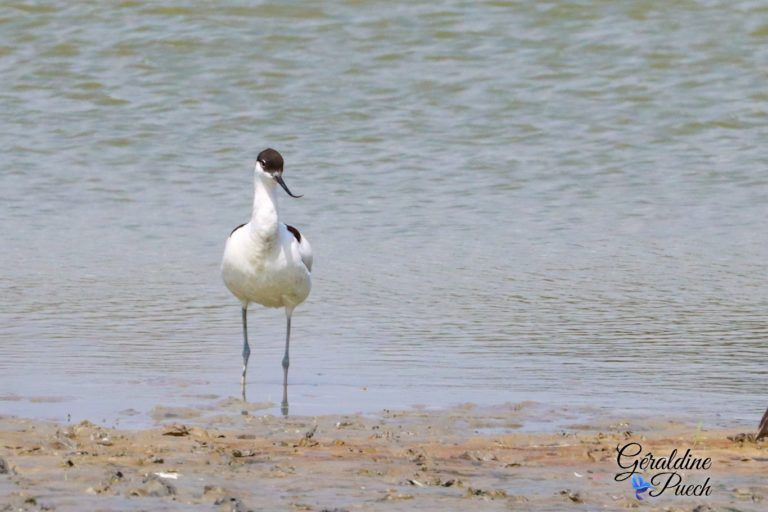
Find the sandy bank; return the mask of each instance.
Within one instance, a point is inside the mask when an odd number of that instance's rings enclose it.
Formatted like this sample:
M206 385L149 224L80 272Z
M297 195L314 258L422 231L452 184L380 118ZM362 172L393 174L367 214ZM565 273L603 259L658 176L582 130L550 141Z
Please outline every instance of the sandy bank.
M554 432L529 432L526 425L535 424L541 411L528 403L483 409L469 406L440 411L384 412L376 417L359 415L285 418L259 415L258 409L207 417L203 422L195 411L161 408L154 412L161 420L174 422L142 431L121 431L87 422L66 425L0 416L0 503L0 510L293 510L301 511L424 510L621 510L641 507L647 510L767 510L768 443L730 440L739 430L708 430L674 421L598 419L568 425ZM691 484L709 481L711 496L674 496L674 489L638 502L630 480L618 482L617 446L635 442L658 458L676 450L712 459L709 470L680 470L681 479ZM223 411L235 405L231 401L222 405ZM643 473L649 480L655 471Z

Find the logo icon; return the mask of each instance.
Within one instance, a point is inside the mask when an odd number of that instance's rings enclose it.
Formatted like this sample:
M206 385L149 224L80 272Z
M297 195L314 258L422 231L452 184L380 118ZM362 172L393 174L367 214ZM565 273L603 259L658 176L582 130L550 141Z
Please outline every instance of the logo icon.
M635 496L637 500L644 500L640 495L653 488L654 487L641 476L636 474L632 476L631 483L635 491Z
M646 479L639 475L632 475L632 486L635 490L635 496L638 500L643 501L643 497L639 496L649 489L653 489L653 486L649 483L644 480Z

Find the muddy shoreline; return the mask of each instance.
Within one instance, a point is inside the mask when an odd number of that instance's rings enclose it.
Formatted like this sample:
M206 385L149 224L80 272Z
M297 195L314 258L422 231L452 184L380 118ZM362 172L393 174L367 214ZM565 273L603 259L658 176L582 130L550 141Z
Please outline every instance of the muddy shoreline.
M437 411L385 411L377 415L335 415L287 418L261 414L258 404L246 407L232 399L223 401L219 412L161 407L152 412L158 427L140 430L121 430L85 421L73 425L0 416L0 510L301 510L305 511L420 510L464 510L475 507L484 510L620 510L638 508L673 511L764 510L768 503L768 443L737 436L750 428L708 428L680 421L643 418L610 418L586 414L551 431L535 431L547 412L534 404L525 403L483 408L470 405ZM658 496L637 500L630 480L617 482L617 447L636 442L657 458L689 449L695 456L712 458L709 470L680 470L680 479L692 488L709 478L710 496L675 496L672 488ZM656 471L637 472L649 480Z

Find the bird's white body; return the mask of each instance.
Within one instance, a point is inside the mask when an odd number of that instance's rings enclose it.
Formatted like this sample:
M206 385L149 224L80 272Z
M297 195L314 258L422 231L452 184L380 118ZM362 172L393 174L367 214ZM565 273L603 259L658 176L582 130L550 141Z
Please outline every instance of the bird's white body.
M302 260L302 252L311 250L305 237L299 242L283 223L278 224L275 234L264 238L249 223L234 232L227 241L222 266L222 273L224 281L229 290L238 298L245 307L252 302L271 308L295 307L306 299L311 289L311 280L309 270Z
M276 188L273 180L256 172L253 212L251 221L233 231L226 243L222 264L222 277L227 287L241 302L246 309L249 303L255 303L268 307L293 309L307 298L311 289L311 278L312 250L306 238L291 231L278 218Z

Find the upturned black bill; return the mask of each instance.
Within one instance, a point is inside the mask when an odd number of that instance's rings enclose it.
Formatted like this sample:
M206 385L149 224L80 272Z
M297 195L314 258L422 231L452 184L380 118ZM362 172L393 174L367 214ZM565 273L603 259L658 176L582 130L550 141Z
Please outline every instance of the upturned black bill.
M289 189L283 180L281 175L275 173L274 178L286 192L289 196L296 198L304 197L301 195L294 195Z

